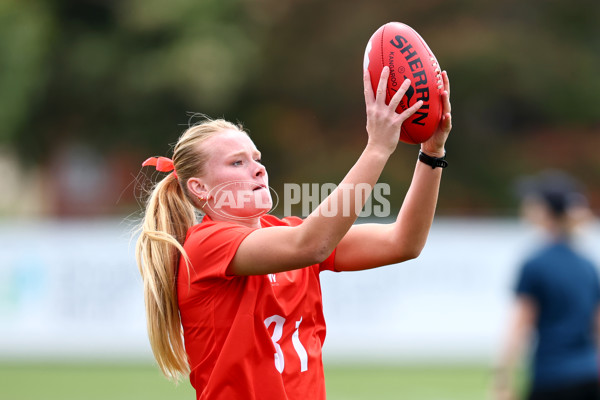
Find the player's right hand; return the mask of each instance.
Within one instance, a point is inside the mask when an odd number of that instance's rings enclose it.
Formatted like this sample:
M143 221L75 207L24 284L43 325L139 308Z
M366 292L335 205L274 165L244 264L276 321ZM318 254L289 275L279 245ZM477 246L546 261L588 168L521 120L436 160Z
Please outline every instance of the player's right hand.
M373 93L370 74L366 68L363 72L364 91L366 108L367 120L368 146L375 146L386 151L390 154L394 151L399 141L402 123L412 115L422 106L423 102L420 100L404 111L399 114L395 112L402 98L410 86L410 80L406 79L392 98L387 106L385 103L386 97L387 84L389 76L389 67L385 66L382 70L376 93Z

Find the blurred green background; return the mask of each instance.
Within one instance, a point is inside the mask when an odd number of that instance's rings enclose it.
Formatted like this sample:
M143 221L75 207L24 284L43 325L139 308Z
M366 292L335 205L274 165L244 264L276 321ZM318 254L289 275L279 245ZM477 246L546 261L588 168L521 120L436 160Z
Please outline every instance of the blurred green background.
M195 394L191 386L184 382L177 387L163 379L155 367L143 364L87 364L83 365L21 364L6 366L0 365L0 382L2 389L3 399L18 400L105 400L129 400L134 399L157 400L169 399L174 400L193 399ZM369 399L388 400L407 399L430 400L479 400L490 398L491 378L489 371L481 367L467 366L441 367L373 365L351 366L334 365L326 368L327 394L329 400L362 400Z
M600 144L600 78L600 3L595 0L511 0L491 2L472 0L373 1L261 0L4 0L0 1L0 161L3 167L1 214L66 216L120 214L138 210L132 183L147 155L169 155L170 147L189 123L191 112L243 122L262 152L276 191L286 182L339 182L366 143L361 71L364 48L371 34L388 20L408 23L424 37L451 78L454 130L446 148L451 167L445 175L439 209L441 215L505 215L515 209L508 184L515 176L549 167L563 168L587 183L594 208L600 204L600 193L595 183L600 176L600 158L596 154ZM411 177L417 147L402 144L381 179L398 189L391 194L392 204L399 205Z
M475 0L348 1L329 0L0 0L0 222L24 219L121 218L139 212L139 164L150 155L170 155L170 148L197 113L242 122L263 154L273 188L278 192L285 182L338 183L366 144L364 105L361 74L364 49L371 34L386 21L401 21L413 27L424 37L451 79L454 130L447 145L450 167L445 171L437 215L455 217L514 216L517 211L510 185L516 177L552 167L570 172L584 182L593 209L600 208L600 158L597 154L600 147L600 3L596 0L509 0L492 2ZM166 381L152 364L76 364L0 359L0 395L2 399L193 398L193 391L186 382L177 388ZM483 399L488 393L490 380L488 364L468 366L327 366L327 380L330 399ZM391 206L398 208L412 176L418 148L401 143L380 180L392 186Z

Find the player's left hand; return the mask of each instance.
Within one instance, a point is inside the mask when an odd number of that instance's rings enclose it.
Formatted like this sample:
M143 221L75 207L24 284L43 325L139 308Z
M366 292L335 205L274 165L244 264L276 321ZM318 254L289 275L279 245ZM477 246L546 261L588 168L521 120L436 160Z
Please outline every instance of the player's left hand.
M431 157L443 157L445 154L445 143L448 137L452 127L451 115L450 92L450 87L448 75L446 71L442 71L442 76L444 88L442 95L442 104L443 102L442 116L438 126L431 138L421 144L421 150Z

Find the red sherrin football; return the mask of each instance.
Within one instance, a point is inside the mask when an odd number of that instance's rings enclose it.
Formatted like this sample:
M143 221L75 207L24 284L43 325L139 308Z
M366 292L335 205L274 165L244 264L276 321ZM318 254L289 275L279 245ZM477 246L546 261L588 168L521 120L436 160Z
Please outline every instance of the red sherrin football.
M374 93L376 92L382 69L387 65L391 69L386 92L386 105L406 78L411 79L411 85L396 110L399 114L419 100L423 100L423 105L417 112L403 123L400 140L407 143L414 144L423 142L430 138L438 126L442 115L442 101L443 85L440 68L434 55L426 43L416 31L407 25L399 22L389 22L378 29L372 36L367 45L364 58L364 68L369 70Z

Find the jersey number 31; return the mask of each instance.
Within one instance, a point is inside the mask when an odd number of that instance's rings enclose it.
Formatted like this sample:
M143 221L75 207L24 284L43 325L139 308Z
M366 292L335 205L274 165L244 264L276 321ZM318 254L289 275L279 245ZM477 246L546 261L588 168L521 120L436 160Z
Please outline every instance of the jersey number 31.
M283 327L287 319L278 315L274 315L265 319L264 322L267 329L269 328L271 324L275 323L274 330L271 339L275 348L276 352L274 355L275 366L278 372L282 373L285 366L285 362L283 352L279 343L279 341L282 337L283 331ZM306 350L299 339L299 327L302 321L302 317L295 324L296 329L292 336L292 344L300 360L300 371L303 372L308 370L308 356Z

